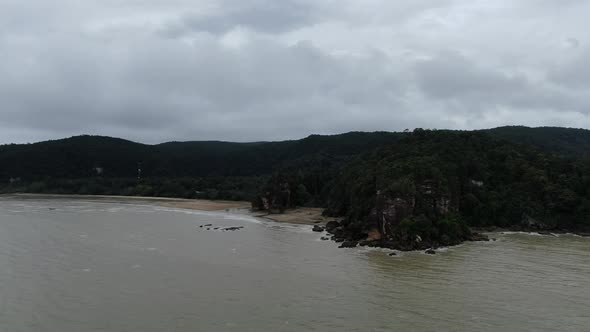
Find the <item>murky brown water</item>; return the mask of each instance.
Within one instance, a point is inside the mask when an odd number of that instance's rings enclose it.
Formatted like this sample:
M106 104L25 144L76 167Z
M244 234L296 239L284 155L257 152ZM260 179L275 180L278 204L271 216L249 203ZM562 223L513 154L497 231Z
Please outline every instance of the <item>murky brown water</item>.
M499 241L487 243L469 243L431 256L420 253L406 253L390 258L385 251L362 249L338 249L335 243L319 240L321 235L310 231L310 226L294 226L262 221L243 215L177 210L138 205L61 200L0 199L0 331L309 331L590 331L590 239L571 236L552 237L517 234L496 235ZM209 223L218 226L245 226L242 230L232 232L208 231L197 226Z

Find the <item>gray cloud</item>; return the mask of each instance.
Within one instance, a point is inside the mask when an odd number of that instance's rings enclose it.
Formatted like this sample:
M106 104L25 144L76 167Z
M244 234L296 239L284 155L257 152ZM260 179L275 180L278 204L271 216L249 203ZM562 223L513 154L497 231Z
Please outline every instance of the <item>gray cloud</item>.
M501 102L496 98L509 97L513 92L525 89L526 81L521 75L507 74L501 71L501 68L489 68L479 65L460 55L450 54L435 55L434 58L416 63L415 71L418 85L427 96L446 99L451 98L463 99L472 98L486 102Z
M280 33L313 23L319 18L311 4L295 0L291 0L278 2L270 0L252 0L248 1L223 1L221 7L211 13L197 13L185 14L178 18L166 23L162 29L163 34L176 37L197 32L207 32L215 34L224 34L233 29L242 27L265 33Z
M514 113L520 110L558 110L576 112L583 114L590 112L588 108L590 97L588 91L577 91L570 89L564 89L549 82L535 82L517 70L498 67L486 67L475 63L459 55L446 53L436 56L431 60L417 62L415 69L417 85L428 97L446 102L450 101L473 112L480 112L496 108L512 108ZM568 82L586 77L582 75L573 75L568 73L565 77Z
M549 76L552 81L557 84L562 85L568 88L586 91L590 91L590 66L588 66L588 59L590 59L590 48L587 48L578 53L569 61L563 64L556 65L549 73Z
M582 1L560 2L558 9L552 1L495 2L448 0L437 2L368 0L361 5L355 0L281 1L255 0L231 1L187 0L153 1L82 1L56 0L50 5L34 2L6 0L0 7L0 142L24 142L87 133L118 136L145 142L196 139L217 139L241 141L298 138L313 133L335 133L353 130L400 130L417 127L470 129L512 124L590 127L589 109L590 99L586 44L585 15L590 5ZM545 28L550 21L556 29Z

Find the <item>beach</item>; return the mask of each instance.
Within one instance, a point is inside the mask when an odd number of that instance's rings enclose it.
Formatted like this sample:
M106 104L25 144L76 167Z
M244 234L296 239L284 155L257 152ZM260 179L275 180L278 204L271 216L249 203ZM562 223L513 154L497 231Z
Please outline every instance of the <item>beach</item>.
M4 197L13 197L23 199L68 199L88 201L97 201L119 203L131 203L156 205L164 207L195 210L206 211L240 210L249 212L255 217L262 218L278 222L307 225L324 224L330 220L335 219L322 216L322 208L308 208L304 207L286 210L283 214L273 214L263 211L250 212L251 208L250 202L242 201L234 201L191 199L160 197L130 196L102 195L73 195L51 194L27 194L14 194L0 195Z

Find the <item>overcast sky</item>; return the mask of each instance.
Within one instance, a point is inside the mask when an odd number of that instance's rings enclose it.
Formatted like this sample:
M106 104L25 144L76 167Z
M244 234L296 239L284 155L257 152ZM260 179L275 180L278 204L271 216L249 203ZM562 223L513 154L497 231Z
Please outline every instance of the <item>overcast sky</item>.
M328 134L350 131L399 130L416 127L466 129L495 127L508 124L590 127L590 0L235 0L0 0L0 143L27 142L86 134L101 134L151 143L173 140L219 140L242 141L300 138L313 133Z

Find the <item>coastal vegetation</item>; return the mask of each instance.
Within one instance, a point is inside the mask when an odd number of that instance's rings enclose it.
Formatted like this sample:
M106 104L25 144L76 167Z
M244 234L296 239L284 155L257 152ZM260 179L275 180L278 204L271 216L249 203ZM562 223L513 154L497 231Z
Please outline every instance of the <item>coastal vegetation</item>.
M172 197L251 201L254 209L277 213L299 206L324 208L324 215L343 220L328 227L334 239L350 246L358 244L389 247L404 250L427 248L481 239L472 229L497 227L523 230L588 232L590 228L590 130L553 128L502 127L488 130L469 131L431 130L417 129L400 133L379 132L371 133L354 132L329 136L313 135L301 140L276 142L234 143L212 141L206 142L173 142L155 145L146 145L109 137L81 136L32 144L0 145L0 193L24 192L43 193Z
M485 134L470 132L417 130L391 145L363 155L345 168L332 186L326 204L326 214L345 217L340 238L350 240L372 239L372 244L400 249L419 249L457 244L466 240L483 239L470 231L471 227L488 228L500 227L508 229L546 232L555 231L588 231L590 227L590 163L584 159L565 158L531 147L493 138Z

